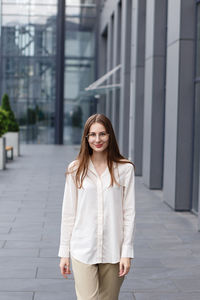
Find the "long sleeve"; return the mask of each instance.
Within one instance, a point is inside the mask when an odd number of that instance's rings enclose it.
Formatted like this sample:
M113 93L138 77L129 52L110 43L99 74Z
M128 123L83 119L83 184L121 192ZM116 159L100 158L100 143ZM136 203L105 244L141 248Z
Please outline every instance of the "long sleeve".
M134 251L133 242L135 231L135 177L134 166L130 164L130 167L126 175L125 182L124 192L123 203L123 225L124 233L123 231L124 236L123 240L121 257L125 257L134 258Z
M60 239L60 245L58 255L60 257L69 257L70 249L70 241L73 228L75 220L76 213L77 199L77 192L76 187L73 176L73 173L71 173L66 175L66 180L65 184L63 200L62 209L61 228Z

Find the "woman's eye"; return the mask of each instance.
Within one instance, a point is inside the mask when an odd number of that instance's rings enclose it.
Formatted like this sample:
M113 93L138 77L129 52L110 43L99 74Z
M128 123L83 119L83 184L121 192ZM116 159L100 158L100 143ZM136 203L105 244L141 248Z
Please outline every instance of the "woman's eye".
M100 136L105 136L105 133L100 133Z
M93 137L97 135L95 133L91 133L91 134L89 135Z

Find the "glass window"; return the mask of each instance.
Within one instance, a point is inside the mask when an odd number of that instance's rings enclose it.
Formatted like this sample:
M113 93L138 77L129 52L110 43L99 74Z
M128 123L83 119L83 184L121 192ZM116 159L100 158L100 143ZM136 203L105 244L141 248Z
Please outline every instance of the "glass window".
M20 138L21 142L30 143L54 143L54 132L56 89L56 62L57 40L57 8L58 0L3 0L0 7L2 40L0 52L2 65L1 68L1 95L8 92L10 99L11 105L20 124ZM66 27L65 40L65 64L64 107L64 143L73 143L80 142L81 127L84 121L95 109L94 98L85 95L85 88L94 81L95 49L96 6L94 0L66 0L65 23Z
M85 1L83 5L81 1L67 1L66 12L66 28L65 51L65 72L64 95L64 144L73 144L80 143L81 139L82 129L84 122L91 113L95 111L95 101L94 96L87 96L85 92L85 88L95 81L95 35L96 9L94 5L94 1Z
M2 2L2 41L1 45L2 65L2 71L1 94L8 93L10 98L11 105L15 112L16 117L20 125L20 138L21 142L32 143L54 143L55 85L56 37L56 26L57 0L49 0L48 2L43 0L7 0Z

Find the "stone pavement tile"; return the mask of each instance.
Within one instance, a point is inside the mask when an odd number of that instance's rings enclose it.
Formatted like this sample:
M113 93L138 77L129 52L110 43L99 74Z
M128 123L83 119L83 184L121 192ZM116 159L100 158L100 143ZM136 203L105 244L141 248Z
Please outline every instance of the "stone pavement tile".
M178 292L179 290L172 280L168 279L152 279L142 278L133 280L129 275L124 281L122 286L121 289L122 291L135 292L144 291L148 292L153 292L157 291L162 292Z
M4 239L9 240L31 240L31 241L35 240L37 241L41 240L42 234L43 233L37 232L39 233L32 232L25 234L22 232L16 232L12 233L12 232L8 234L0 234L0 240Z
M1 257L0 255L0 265L1 267L5 267L12 268L13 265L17 266L30 267L44 267L48 266L57 267L59 268L59 258L49 258L31 257L12 257L12 256L7 260L5 260L5 257Z
M175 293L150 293L152 292L145 293L141 292L141 293L136 292L135 294L134 292L135 298L137 300L199 300L200 298L200 294L199 292L185 293L181 292Z
M0 199L0 212L1 210L1 209L5 207L10 208L14 208L18 207L17 208L21 206L22 202L22 200L15 200L17 199L13 200L7 199L5 201L4 197L3 199Z
M163 279L167 278L172 280L174 279L187 278L192 278L197 277L195 278L200 278L200 266L195 266L193 267L189 267L183 268L185 267L175 268L165 268L167 267L159 268L135 268L133 267L134 272L133 273L133 282L134 280L135 279L145 278L152 279Z
M20 221L27 222L26 224L30 223L28 222L34 223L32 222L37 223L44 221L44 212L42 215L38 216L37 214L31 215L30 216L23 214L25 215L16 215L16 222Z
M13 240L15 241L6 241L5 245L4 246L5 249L21 249L32 248L30 249L35 248L39 248L40 246L40 241L25 241L19 240L21 241L17 241Z
M61 291L53 292L36 292L33 300L74 300L78 299L76 297L75 291L71 290L69 290L65 292Z
M46 248L40 249L40 253L39 256L42 257L57 257L58 253L58 248L56 247L52 248Z
M0 248L4 247L6 241L4 240L0 240Z
M4 248L14 248L18 249L23 248L47 248L58 247L57 243L58 242L53 240L49 241L42 241L44 240L38 241L26 241L22 240L18 241L14 240L9 240L7 241L6 242Z
M24 188L20 191L15 190L17 189L11 190L10 188L10 184L8 185L9 189L6 189L1 195L2 199L3 198L9 197L9 199L18 199L23 198L25 194L28 191L26 190L28 189Z
M55 242L56 240L58 245L60 238L60 234L59 234L55 232L45 232L47 233L43 233L42 238L42 240L45 240L54 239Z
M197 278L196 276L194 277L193 278L188 276L188 278L180 278L182 279L178 278L174 278L173 281L178 288L183 291L183 290L185 291L189 291L193 292L191 291L198 292L196 291L200 292L200 277Z
M140 218L138 212L136 216L137 222L136 226L141 223L144 224L144 223L149 224L150 224L154 223L159 225L160 224L162 220L157 217L159 216L155 215L152 218L152 214L150 215L151 214L146 214L144 213L142 218Z
M33 191L30 195L30 191L27 196L26 194L21 200L27 203L27 206L30 202L30 204L35 202L40 202L40 201L42 202L47 201L48 197L48 195L45 191L45 195L38 195ZM36 200L37 198L37 201Z
M52 207L46 206L45 210L47 213L56 212L60 213L60 206L59 208L57 204L57 208L56 205L52 206L54 205L50 206Z
M22 200L21 207L24 208L39 208L44 209L46 207L46 203L47 203L45 199L41 199L40 201L30 201Z
M43 232L43 227L39 226L29 225L30 226L22 227L13 227L12 225L10 233L12 234L17 233L21 233L25 235L29 234L34 232L34 234L40 234L41 232L42 230Z
M32 300L33 298L33 292L0 292L0 300Z
M141 257L143 258L138 257L134 259L134 266L136 267L140 267L140 268L142 267L151 268L157 267L161 267L165 266L161 263L160 259L153 258L149 259L148 257Z
M167 223L163 224L167 230L172 231L176 230L177 231L188 231L188 230L192 232L194 231L192 230L198 230L197 225L196 223L195 226L191 222L187 222L183 223L184 222L178 222L178 220L176 224L172 223L172 224Z
M145 249L137 250L135 252L135 256L138 257L138 256L143 257L149 257L149 259L154 258L164 258L173 257L177 257L177 251L176 251L173 249L166 249L163 251L162 251L159 249L147 249L143 248ZM179 257L183 257L186 256L186 257L192 254L192 253L191 249L180 249L178 253Z
M38 216L36 217L41 216L43 217L45 212L45 210L41 208L37 207L33 207L29 208L25 207L23 207L19 209L17 216L23 215L28 216L35 216L33 217Z
M59 279L41 279L35 278L37 279L30 279L32 280L25 278L21 279L17 278L12 279L12 285L10 279L7 279L1 278L0 283L0 291L5 292L9 292L14 291L19 292L30 291L34 291L38 292L41 291L50 292L54 292L61 291L66 292L74 288L74 281L72 280L66 280L65 278Z
M18 207L6 206L8 207L1 207L0 210L0 217L1 219L1 215L8 214L10 212L12 214L16 214L18 211Z
M148 229L155 230L153 229L157 230L158 228L160 229L161 227L163 231L164 229L166 233L166 229L163 223L162 222L158 223L155 223L151 222L153 223L149 223L143 222L145 223L140 222L142 223L137 223L137 229Z
M132 293L120 292L119 296L119 300L135 300L134 294Z
M25 257L23 256L32 257L38 257L39 253L39 249L9 249L1 248L0 251L0 256L7 257L13 256L12 257L20 256Z
M187 243L192 242L195 240L198 242L200 242L200 233L197 231L192 231L192 232L188 230L189 231L184 230L186 231L177 231L176 233L177 235L182 241Z
M41 228L44 224L44 220L42 217L40 220L32 218L29 220L28 218L24 219L26 218L22 218L18 219L17 216L14 221L12 223L12 227L14 228L20 226L18 227L23 226L29 226L34 224L35 225L41 226Z
M9 233L10 229L11 231L11 226L0 226L0 234L5 234Z
M54 267L50 267L46 266L48 267L40 267L38 268L36 277L39 278L46 278L51 279L55 278L59 279L63 278L61 273L60 272L60 268L57 266L53 268ZM73 271L72 274L69 275L69 279L71 279L71 281L74 277L73 276Z
M35 223L30 221L29 223L25 222L13 222L11 226L12 226L12 232L20 231L22 230L26 232L29 231L34 230L32 231L36 230L37 231L38 229L42 230L44 226L44 222ZM26 224L26 228L25 226Z
M191 267L198 265L200 265L200 257L195 257L190 255L189 257L179 257L178 252L177 253L177 257L172 257L160 258L160 262L161 262L163 266L169 267L180 268L192 266Z
M156 250L154 249L159 249L161 252L161 250L178 248L181 249L185 249L185 247L183 243L183 242L178 239L170 239L172 240L169 239L165 240L148 240L148 244L150 248Z
M57 293L53 292L50 293L46 292L36 292L35 295L34 300L64 300L74 300L78 299L76 297L75 291L61 292L58 291ZM120 293L119 298L119 300L135 300L135 299L132 293Z
M0 266L0 278L10 278L11 282L14 278L34 278L36 277L36 273L37 267L26 267L13 264L12 265L10 268L8 265L4 266L5 267Z

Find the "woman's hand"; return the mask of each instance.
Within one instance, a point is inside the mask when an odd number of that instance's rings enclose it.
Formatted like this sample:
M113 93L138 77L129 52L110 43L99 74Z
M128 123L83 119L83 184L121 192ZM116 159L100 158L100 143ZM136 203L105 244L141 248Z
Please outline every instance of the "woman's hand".
M126 275L129 271L130 270L131 262L131 258L122 258L120 259L119 268L119 277Z
M62 257L60 260L60 267L61 273L63 276L63 277L67 279L68 277L67 278L66 274L71 274L70 267L70 259L65 257Z

